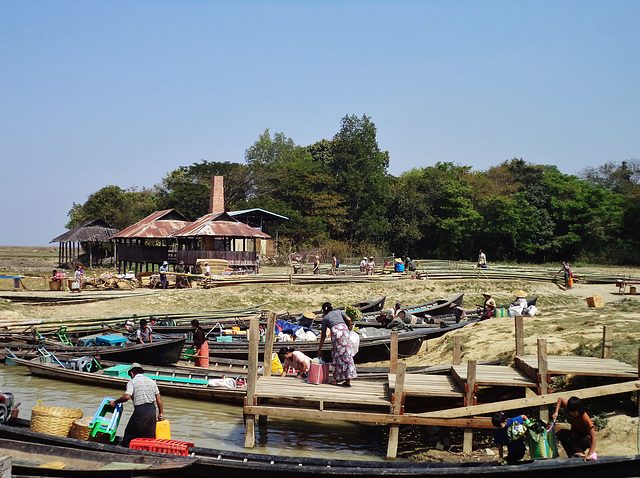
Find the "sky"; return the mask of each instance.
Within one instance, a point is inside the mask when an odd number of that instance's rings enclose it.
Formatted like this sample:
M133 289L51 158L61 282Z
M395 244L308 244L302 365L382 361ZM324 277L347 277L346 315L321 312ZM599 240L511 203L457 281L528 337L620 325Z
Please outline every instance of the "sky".
M586 167L640 158L640 1L487 0L467 1L156 0L64 1L0 0L0 245L44 246L65 230L70 208L105 186L151 188L172 170L203 161L244 162L244 152L266 131L282 133L301 146L335 136L345 115L369 116L376 125L379 148L389 151L391 175L448 161L482 171L516 157L534 164L551 164L568 174L577 174Z

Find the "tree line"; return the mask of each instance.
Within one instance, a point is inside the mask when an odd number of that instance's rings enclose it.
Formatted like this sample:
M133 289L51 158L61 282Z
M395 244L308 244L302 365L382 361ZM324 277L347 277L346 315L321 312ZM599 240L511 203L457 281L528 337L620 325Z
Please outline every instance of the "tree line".
M492 259L525 262L543 262L564 260L618 264L640 264L640 160L629 160L585 169L578 176L563 174L555 166L531 164L517 157L483 171L474 171L471 167L445 162L404 172L397 177L388 173L389 152L380 150L377 142L375 125L368 116L347 115L341 120L340 129L331 140L322 140L308 146L297 145L282 133L271 134L268 129L246 150L243 162L199 162L170 171L154 188L127 191L111 184L90 195L84 204L73 203L67 228L72 228L88 219L100 217L121 230L156 210L174 208L192 220L207 213L212 175L224 175L225 205L229 211L258 207L290 218L278 226L280 240L295 249L326 247L343 254L360 255L372 250L403 256L448 259L473 259L480 248Z

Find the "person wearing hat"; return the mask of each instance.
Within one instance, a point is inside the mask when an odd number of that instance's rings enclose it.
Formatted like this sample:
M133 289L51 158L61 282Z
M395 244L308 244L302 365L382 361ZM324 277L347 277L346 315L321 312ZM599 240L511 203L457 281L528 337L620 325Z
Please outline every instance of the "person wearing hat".
M526 298L527 293L523 290L519 290L514 293L516 299L509 309L510 315L521 315L528 306Z
M207 261L204 263L205 267L205 276L210 276L210 267Z
M477 307L483 307L482 319L486 319L494 316L494 310L497 305L495 301L489 293L483 293L484 301L483 305L476 304Z
M167 277L167 273L169 270L167 261L164 261L162 265L159 269L160 276L160 280L162 287L163 291L167 287L168 283Z
M188 285L186 277L181 275L177 275L176 278L176 288L188 288ZM178 274L184 274L185 272L184 261L180 261L178 265L178 266L175 267L175 272Z
M373 275L375 268L375 266L374 257L372 256L367 260L366 265L366 275Z
M129 369L128 373L131 378L127 383L125 392L119 399L109 401L110 406L114 407L120 403L124 403L131 399L133 401L134 411L130 418L125 430L123 439L122 446L128 448L131 441L136 438L155 438L156 426L156 408L154 402L157 403L158 409L157 420L163 420L163 402L159 390L155 381L143 375L143 369L139 363L133 363Z
M360 271L361 273L365 273L367 261L367 258L366 255L360 263Z
M394 263L394 272L403 272L405 271L405 267L403 262L401 258L395 258Z
M283 371L281 376L285 378L290 367L292 367L296 370L297 378L305 379L307 378L311 362L311 358L289 346L281 348L278 353L279 360L283 363Z

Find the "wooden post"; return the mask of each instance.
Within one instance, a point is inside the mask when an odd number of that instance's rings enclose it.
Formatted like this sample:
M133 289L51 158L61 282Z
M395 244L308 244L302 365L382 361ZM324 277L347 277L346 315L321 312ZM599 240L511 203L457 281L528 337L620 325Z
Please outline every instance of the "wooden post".
M265 334L265 341L263 363L264 363L263 370L263 376L271 376L271 359L273 351L274 338L275 334L275 324L277 315L274 311L269 311L268 314L266 329ZM259 336L259 330L258 333Z
M545 339L537 339L538 365L538 379L540 390L540 395L548 394L548 372L547 349L547 344ZM549 421L549 410L548 406L541 406L540 408L539 415L540 419L547 422Z
M398 364L398 331L392 331L390 338L390 374L397 374Z
M460 365L461 363L461 340L460 336L454 336L453 339L453 364L456 365Z
M406 363L403 361L397 364L397 368L395 386L391 413L395 415L399 415L403 413L404 391L404 386L406 371ZM390 424L387 454L387 459L395 459L397 454L397 449L399 434L399 424Z
M524 337L523 316L521 315L515 315L515 338L516 356L524 356Z
M473 406L475 399L476 377L477 365L477 361L473 360L469 360L467 364L467 373L465 406ZM473 444L473 428L465 428L463 432L463 452L471 452Z
M249 347L248 362L247 385L247 394L245 400L245 404L253 406L255 402L256 389L258 376L257 372L258 366L259 323L259 318L251 318L249 332ZM255 415L244 415L245 427L245 448L253 448L255 445Z
M613 341L612 332L612 327L604 325L603 328L602 356L603 359L612 359L612 339Z

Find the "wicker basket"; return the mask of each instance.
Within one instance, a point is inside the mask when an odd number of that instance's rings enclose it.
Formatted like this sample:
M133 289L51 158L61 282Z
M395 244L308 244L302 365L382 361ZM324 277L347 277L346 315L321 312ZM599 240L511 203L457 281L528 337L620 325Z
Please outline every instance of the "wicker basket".
M89 425L92 419L86 418L80 418L74 420L72 424L69 432L68 437L87 441L90 433L90 429Z
M30 429L33 431L51 435L67 437L71 428L72 424L76 418L82 418L83 412L78 409L71 409L60 407L54 407L44 406L41 400L38 400L36 406L32 408L31 422Z

